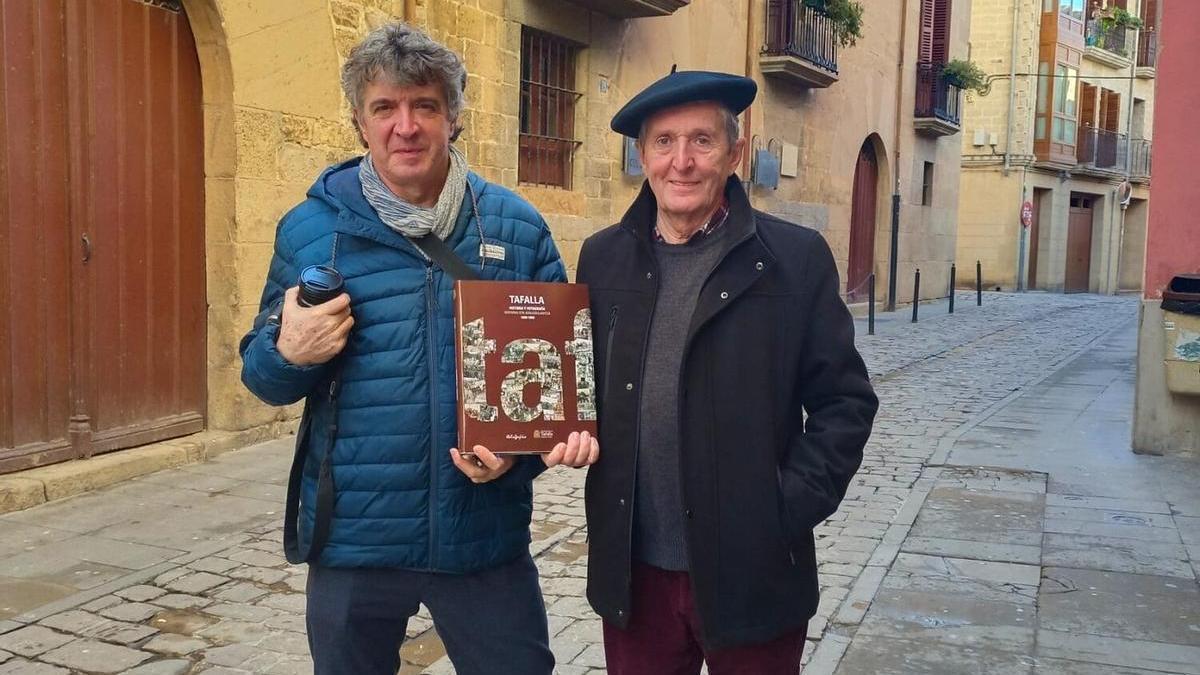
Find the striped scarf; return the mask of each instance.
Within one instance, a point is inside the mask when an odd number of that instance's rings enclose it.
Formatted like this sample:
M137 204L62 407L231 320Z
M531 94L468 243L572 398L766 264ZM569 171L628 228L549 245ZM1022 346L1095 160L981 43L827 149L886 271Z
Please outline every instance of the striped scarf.
M468 166L465 156L455 146L449 146L450 169L444 186L434 207L426 208L412 204L396 196L386 185L378 175L368 152L360 163L360 181L364 197L376 211L383 223L406 237L420 237L430 233L445 241L454 228L466 190Z

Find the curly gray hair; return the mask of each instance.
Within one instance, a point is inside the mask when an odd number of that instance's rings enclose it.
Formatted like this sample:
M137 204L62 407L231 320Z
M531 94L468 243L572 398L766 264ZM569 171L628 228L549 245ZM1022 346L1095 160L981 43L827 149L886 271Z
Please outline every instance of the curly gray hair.
M430 38L427 34L403 22L394 22L380 26L369 33L350 52L341 70L341 85L344 94L353 111L359 111L363 103L362 98L367 85L381 76L400 86L441 84L448 108L448 117L455 126L454 139L462 131L458 121L465 104L464 90L467 82L467 71L460 57L453 51ZM351 119L365 148L366 144L356 118Z

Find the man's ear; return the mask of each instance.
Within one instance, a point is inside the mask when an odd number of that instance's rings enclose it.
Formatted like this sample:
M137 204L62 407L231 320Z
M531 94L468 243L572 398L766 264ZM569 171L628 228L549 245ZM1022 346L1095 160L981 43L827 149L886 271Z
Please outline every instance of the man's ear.
M731 151L731 166L735 167L739 165L743 160L747 142L745 137L739 137L733 145Z
M365 149L369 148L359 120L357 111L351 111L351 121L361 146Z

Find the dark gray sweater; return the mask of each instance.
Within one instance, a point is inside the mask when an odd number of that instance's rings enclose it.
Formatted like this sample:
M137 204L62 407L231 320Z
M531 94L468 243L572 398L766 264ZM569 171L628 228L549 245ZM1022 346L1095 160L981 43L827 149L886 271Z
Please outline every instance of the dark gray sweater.
M676 245L659 242L654 246L659 268L657 297L649 332L641 390L633 552L638 560L662 569L684 571L689 569L685 537L685 518L680 479L681 450L679 446L678 387L683 351L688 329L701 287L716 264L721 250L720 242L729 230L722 227L699 239ZM688 461L684 448L682 461Z

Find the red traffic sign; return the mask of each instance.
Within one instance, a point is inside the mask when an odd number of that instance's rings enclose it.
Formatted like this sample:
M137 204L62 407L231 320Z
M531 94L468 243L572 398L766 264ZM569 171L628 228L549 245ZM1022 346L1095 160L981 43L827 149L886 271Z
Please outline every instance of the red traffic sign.
M1027 228L1031 226L1033 218L1033 206L1030 201L1026 201L1022 204L1021 211L1021 223L1023 227Z

